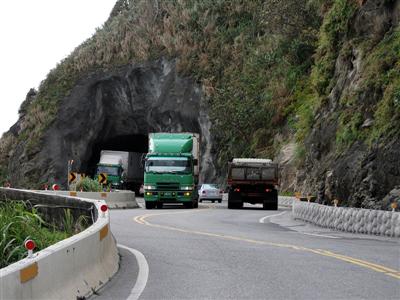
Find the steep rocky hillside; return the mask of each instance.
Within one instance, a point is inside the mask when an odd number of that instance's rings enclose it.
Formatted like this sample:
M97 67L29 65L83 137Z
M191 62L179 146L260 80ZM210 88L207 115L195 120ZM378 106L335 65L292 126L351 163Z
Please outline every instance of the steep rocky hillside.
M77 169L91 173L101 149L107 147L146 152L146 134L153 131L197 131L203 135L203 180L224 180L227 160L236 156L273 157L280 161L282 169L282 190L288 192L298 191L317 195L320 202L337 198L346 205L369 207L384 207L389 204L386 195L400 185L400 24L400 1L390 0L302 0L273 0L233 1L223 0L161 1L119 0L102 28L92 37L79 46L48 75L37 91L31 90L20 109L20 120L1 138L0 173L2 181L9 180L13 186L37 187L46 182L66 182L66 160L75 159Z

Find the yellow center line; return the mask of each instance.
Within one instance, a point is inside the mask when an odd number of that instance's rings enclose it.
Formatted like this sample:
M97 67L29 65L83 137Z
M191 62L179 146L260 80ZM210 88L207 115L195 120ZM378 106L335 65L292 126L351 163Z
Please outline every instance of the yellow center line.
M346 262L381 273L400 280L400 271L377 264L356 258L335 253L327 250L319 249L315 249L299 246L289 244L269 242L267 241L257 240L241 237L221 234L194 230L190 230L172 226L162 225L151 223L146 219L155 216L188 213L192 213L206 211L212 207L208 207L207 209L194 210L177 212L173 212L146 214L134 217L134 221L142 225L173 231L192 234L200 235L228 240L246 242L254 244L285 248L296 250L303 251L337 259Z

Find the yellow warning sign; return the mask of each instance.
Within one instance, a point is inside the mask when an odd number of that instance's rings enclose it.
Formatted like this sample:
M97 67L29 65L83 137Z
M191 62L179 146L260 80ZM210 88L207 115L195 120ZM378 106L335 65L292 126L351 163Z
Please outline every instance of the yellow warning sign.
M98 176L98 182L101 184L107 184L107 174L105 173L100 173Z
M70 183L74 183L76 181L77 177L77 173L75 172L69 172L68 181Z

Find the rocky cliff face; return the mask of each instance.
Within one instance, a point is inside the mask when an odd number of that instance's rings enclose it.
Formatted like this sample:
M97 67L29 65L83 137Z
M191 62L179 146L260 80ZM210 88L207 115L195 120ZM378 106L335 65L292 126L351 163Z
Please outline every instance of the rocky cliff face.
M377 141L373 142L363 141L356 141L347 148L340 150L338 135L339 128L342 126L339 113L348 110L359 119L353 128L360 136L368 134L376 121L376 107L384 96L385 86L381 84L366 86L365 83L368 79L367 70L372 63L369 53L376 51L384 39L394 34L399 25L400 1L363 1L361 6L350 20L348 26L348 33L336 57L334 74L326 101L316 113L310 133L306 138L304 142L306 153L304 164L297 172L293 172L293 150L291 160L283 159L284 155L279 156L283 164L283 175L289 179L284 182L284 188L289 188L290 183L294 189L306 194L318 195L318 202L329 203L336 198L350 206L373 208L388 208L389 203L383 203L383 198L400 184L400 138L398 134L387 137L382 137ZM367 50L359 40L367 41L373 45ZM382 62L389 51L383 51ZM386 70L392 69L395 65L387 65ZM349 110L349 106L356 106L356 109ZM400 48L396 49L398 57L400 54ZM347 99L354 97L351 104ZM351 116L347 122L353 122ZM387 119L388 123L396 121Z
M343 205L386 208L398 194L400 181L400 0L380 0L281 1L279 8L273 0L235 1L135 1L118 0L114 10L102 30L80 46L47 77L38 92L32 90L20 111L20 119L0 143L0 180L7 175L13 186L34 187L41 183L66 182L67 160L74 159L74 170L89 173L93 171L101 149L147 152L147 133L161 131L178 131L199 132L202 136L202 181L223 180L227 160L233 156L275 157L281 164L282 175L281 186L282 191L318 195L318 202L329 202L338 197Z
M158 60L159 61L124 66L113 71L93 73L79 80L70 93L60 104L56 119L45 133L42 149L31 157L24 157L24 147L17 147L10 160L9 170L10 178L14 186L24 186L24 178L36 177L42 182L66 184L67 174L67 160L74 159L73 169L88 173L93 172L102 149L143 152L147 152L147 135L151 132L197 132L201 134L202 172L200 180L212 181L215 176L214 159L211 154L212 140L210 133L210 123L206 108L202 102L202 92L199 85L189 78L180 77L176 72L174 61Z

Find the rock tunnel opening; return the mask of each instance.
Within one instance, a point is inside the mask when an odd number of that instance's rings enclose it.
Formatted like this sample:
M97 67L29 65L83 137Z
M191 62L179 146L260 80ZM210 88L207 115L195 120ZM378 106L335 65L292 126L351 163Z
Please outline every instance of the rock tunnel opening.
M134 134L132 135L122 135L104 139L94 144L91 149L91 155L88 161L87 168L87 172L90 176L94 176L96 174L97 166L100 160L102 150L129 152L128 159L128 164L124 170L126 178L125 179L127 185L126 188L137 191L142 183L143 171L143 160L144 156L148 151L148 136L141 134Z

